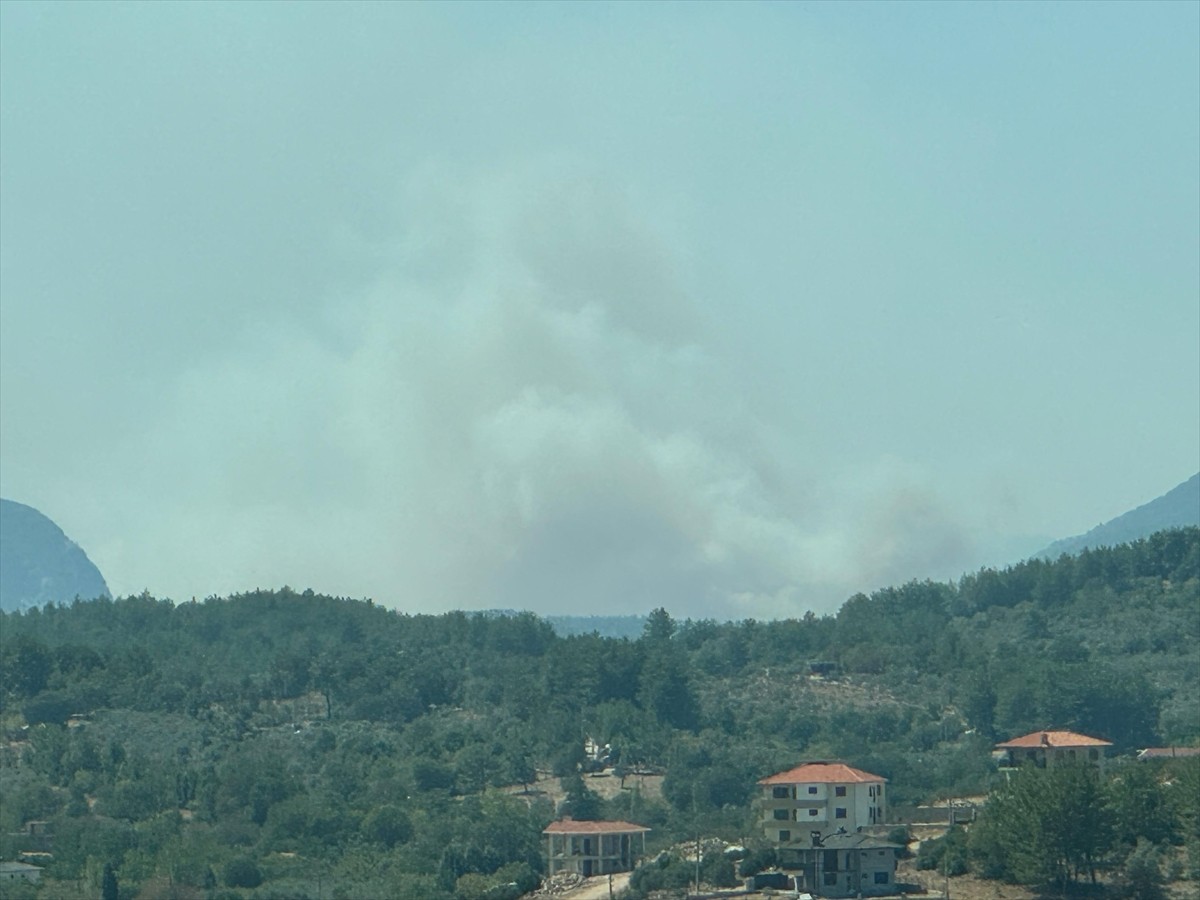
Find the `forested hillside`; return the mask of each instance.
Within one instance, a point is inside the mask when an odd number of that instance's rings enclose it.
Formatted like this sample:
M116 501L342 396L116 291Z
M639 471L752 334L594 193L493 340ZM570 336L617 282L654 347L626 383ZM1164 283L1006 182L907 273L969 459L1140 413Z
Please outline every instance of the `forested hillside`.
M32 841L10 835L30 820L50 820L55 833L49 870L58 897L87 896L109 863L125 896L318 896L478 897L499 885L524 890L541 873L540 831L557 812L543 795L520 793L540 769L565 777L571 808L578 817L604 815L647 823L658 846L697 828L732 838L752 836L750 803L756 779L808 757L839 757L889 778L891 803L986 792L995 777L990 754L994 740L1053 725L1107 738L1118 755L1147 745L1196 743L1200 732L1200 528L1167 531L1132 544L971 575L956 583L913 583L849 599L836 616L769 622L674 621L664 609L652 613L637 640L557 635L535 615L404 615L364 602L283 589L177 604L145 595L5 614L0 621L1 718L5 741L0 760L0 857L9 858ZM618 776L631 770L665 772L661 798L638 792L636 778L612 800L599 801L578 777L586 736L611 745ZM811 677L813 662L828 663L829 677Z

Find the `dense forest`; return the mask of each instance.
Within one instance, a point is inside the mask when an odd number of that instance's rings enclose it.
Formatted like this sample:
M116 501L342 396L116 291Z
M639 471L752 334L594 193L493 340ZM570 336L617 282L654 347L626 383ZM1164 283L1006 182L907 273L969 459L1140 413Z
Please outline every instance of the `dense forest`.
M279 589L177 604L147 595L6 613L0 619L0 859L49 847L26 823L45 820L54 838L42 888L21 888L33 896L231 898L514 897L536 885L542 870L541 830L557 814L628 819L651 826L655 850L697 831L755 844L752 805L756 779L807 758L840 758L887 777L893 805L996 791L994 810L1008 803L990 755L994 741L1051 726L1107 738L1118 757L1145 746L1200 743L1200 528L1165 531L1135 543L972 574L955 583L916 582L850 598L836 615L767 622L674 621L665 609L651 613L638 640L557 634L533 614L404 615L371 603ZM1111 831L1085 863L1072 859L1071 878L1118 851L1126 860L1142 840L1181 843L1196 837L1196 818L1177 792L1154 834ZM1027 880L1062 877L1063 864L1023 864L998 837L999 812L979 833L974 858L992 875ZM662 774L661 795L640 792L637 780L608 800L588 790L586 738L608 745L617 778L636 771ZM562 777L566 798L558 809L545 793L523 791L540 773ZM953 834L939 852L956 853Z

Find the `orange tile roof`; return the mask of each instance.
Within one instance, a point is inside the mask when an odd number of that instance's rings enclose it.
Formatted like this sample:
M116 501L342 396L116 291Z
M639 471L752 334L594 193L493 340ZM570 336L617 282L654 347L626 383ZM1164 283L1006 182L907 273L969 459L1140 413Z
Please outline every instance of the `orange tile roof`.
M843 763L810 762L787 771L776 774L760 780L759 785L818 783L829 783L846 784L850 783L887 782L886 778L853 768Z
M564 819L550 823L544 830L543 834L607 834L641 832L649 832L651 828L623 821L591 821Z
M1111 742L1068 731L1056 730L1035 732L994 746L999 749L1016 749L1046 747L1060 748L1075 747L1089 747L1112 746Z

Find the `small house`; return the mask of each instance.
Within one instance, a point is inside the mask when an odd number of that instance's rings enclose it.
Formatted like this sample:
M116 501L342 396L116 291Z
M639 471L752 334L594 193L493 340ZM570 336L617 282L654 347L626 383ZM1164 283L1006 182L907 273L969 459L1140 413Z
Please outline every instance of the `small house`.
M1105 749L1112 746L1111 742L1068 731L1058 730L1048 730L1028 734L995 745L1001 768L1018 768L1024 765L1031 765L1041 768L1073 763L1087 763L1102 769L1105 761Z
M840 830L828 835L815 830L809 836L807 846L780 847L776 850L780 869L794 871L795 890L833 898L886 895L896 893L896 871L898 854L904 847L860 831L850 832Z
M551 823L545 830L548 867L547 874L552 875L562 872L573 872L586 877L629 871L635 867L637 859L645 854L645 836L650 828L623 821L585 821L566 818Z
M30 883L38 883L42 872L41 867L22 862L6 861L0 863L0 885L11 883L17 881L24 881Z

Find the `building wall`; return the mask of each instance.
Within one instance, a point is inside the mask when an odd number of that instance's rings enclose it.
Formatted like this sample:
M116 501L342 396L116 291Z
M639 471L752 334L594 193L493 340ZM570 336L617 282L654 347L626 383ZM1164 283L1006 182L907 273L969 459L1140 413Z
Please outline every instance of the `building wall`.
M0 881L10 882L17 881L23 881L31 883L39 883L41 872L36 866L31 868L14 871L7 871L0 873Z
M1036 747L1032 748L1009 748L1005 762L1012 768L1030 764L1040 767L1048 767L1085 762L1103 770L1106 761L1103 747L1082 747L1074 748L1052 747Z
M633 870L640 849L642 838L640 834L622 833L579 835L547 834L547 849L548 873L573 872L586 876L602 875Z
M843 897L885 895L895 893L895 851L881 849L845 850L810 847L788 851L788 857L781 861L785 868L794 870L797 890L830 897Z
M809 842L809 831L818 830L824 832L841 827L849 831L870 825L883 823L886 819L886 797L884 783L763 785L762 797L762 823L766 839L776 843ZM781 837L781 832L787 832L787 838Z

